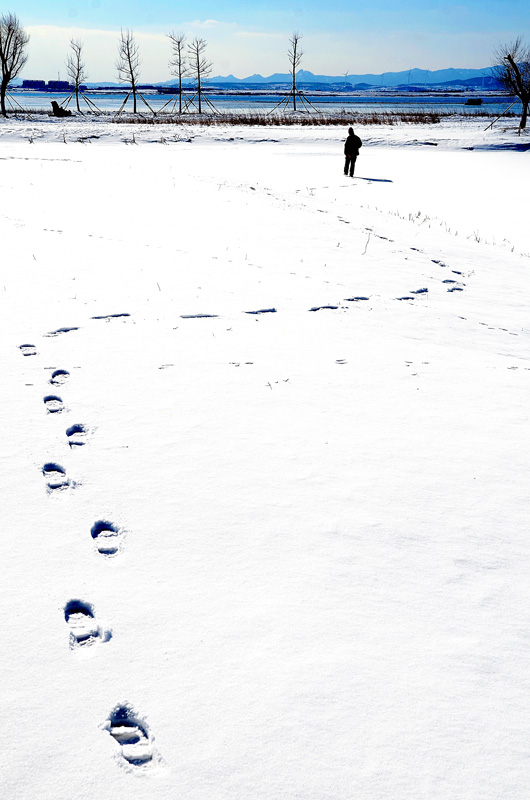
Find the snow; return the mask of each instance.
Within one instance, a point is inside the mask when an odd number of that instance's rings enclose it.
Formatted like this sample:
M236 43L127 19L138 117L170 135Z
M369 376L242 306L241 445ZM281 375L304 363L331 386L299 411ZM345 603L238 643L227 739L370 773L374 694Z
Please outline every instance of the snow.
M528 794L529 589L528 488L528 258L525 138L508 125L484 132L487 119L418 126L358 128L364 143L353 180L342 176L342 130L335 128L186 128L175 142L174 129L93 121L6 121L0 128L1 333L4 386L1 461L4 488L0 636L3 646L1 770L2 797L105 800L335 798L526 798Z

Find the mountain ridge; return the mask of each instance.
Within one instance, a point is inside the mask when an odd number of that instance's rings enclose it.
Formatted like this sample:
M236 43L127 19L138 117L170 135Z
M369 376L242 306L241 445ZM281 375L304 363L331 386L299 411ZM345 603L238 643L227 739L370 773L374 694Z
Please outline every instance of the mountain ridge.
M297 73L297 84L305 88L316 85L354 90L360 89L403 88L411 87L442 86L492 87L494 67L476 69L451 67L439 70L425 70L418 68L396 72L353 74L335 76L315 74L310 71L301 69ZM268 76L256 74L239 79L232 74L225 76L219 75L209 78L207 82L210 86L257 89L281 85L290 85L293 79L289 73L274 73ZM91 88L95 86L115 88L124 84L105 81L99 82L87 82L87 86ZM175 77L165 81L152 82L148 85L163 87L171 87L175 85ZM187 87L194 82L190 77L182 81ZM19 79L13 81L13 85L19 85L23 82Z
M297 75L297 81L307 83L338 83L342 85L365 83L374 86L384 86L389 87L406 84L421 84L430 85L444 83L448 81L476 79L490 77L492 73L492 68L472 69L471 68L450 68L432 71L418 68L402 71L380 73L349 74L338 76L318 75L306 70L298 70ZM215 76L209 81L217 83L249 84L290 83L292 79L290 73L275 73L266 77L256 74L240 79L232 75L226 76Z

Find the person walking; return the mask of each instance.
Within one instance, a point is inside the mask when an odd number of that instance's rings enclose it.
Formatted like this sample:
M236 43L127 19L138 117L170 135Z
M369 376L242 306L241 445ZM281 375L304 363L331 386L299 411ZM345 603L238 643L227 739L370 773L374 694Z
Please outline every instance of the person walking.
M348 175L348 171L350 177L354 177L354 172L356 160L359 154L359 150L362 145L362 141L358 136L354 134L354 130L351 126L348 131L348 136L345 141L344 150L345 158L344 171L344 175Z

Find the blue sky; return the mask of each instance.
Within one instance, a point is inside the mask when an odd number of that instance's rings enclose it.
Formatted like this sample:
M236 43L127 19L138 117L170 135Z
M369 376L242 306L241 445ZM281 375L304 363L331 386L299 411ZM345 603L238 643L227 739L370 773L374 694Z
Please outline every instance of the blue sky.
M8 8L15 12L32 37L29 48L30 59L22 77L54 78L62 72L69 39L73 36L84 40L90 80L115 80L114 66L117 36L120 27L134 29L143 55L142 81L167 80L170 76L167 65L169 49L165 35L169 30L183 30L191 37L199 35L208 41L209 55L214 64L214 74L234 74L240 78L257 72L264 75L287 70L286 53L289 36L296 29L302 34L305 55L302 66L312 72L333 75L370 72L379 73L413 68L436 69L450 66L480 68L490 65L493 52L498 44L522 35L530 40L530 12L528 0L475 0L458 3L379 0L286 0L255 0L251 2L170 2L163 0L17 0Z

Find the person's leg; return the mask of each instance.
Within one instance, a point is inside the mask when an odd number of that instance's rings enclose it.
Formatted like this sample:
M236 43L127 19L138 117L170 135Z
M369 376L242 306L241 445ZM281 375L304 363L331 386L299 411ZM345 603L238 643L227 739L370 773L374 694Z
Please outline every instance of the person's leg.
M348 175L348 171L350 163L350 158L347 154L345 157L344 174L344 175Z
M351 158L350 165L350 173L349 171L350 177L352 177L354 176L354 172L356 160L356 156L352 156Z

